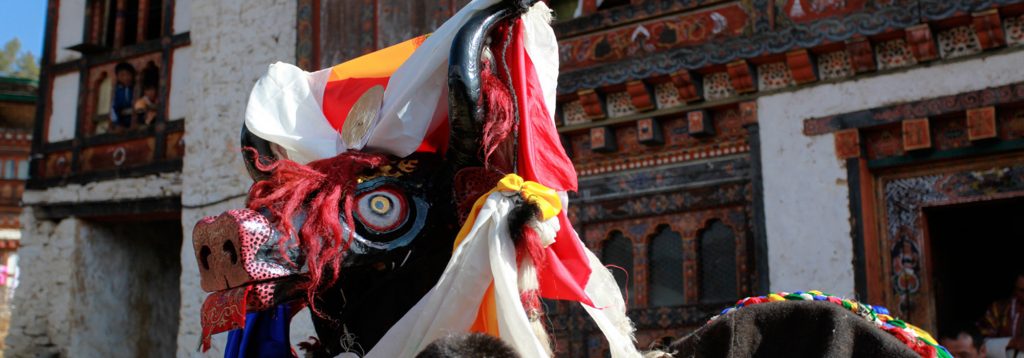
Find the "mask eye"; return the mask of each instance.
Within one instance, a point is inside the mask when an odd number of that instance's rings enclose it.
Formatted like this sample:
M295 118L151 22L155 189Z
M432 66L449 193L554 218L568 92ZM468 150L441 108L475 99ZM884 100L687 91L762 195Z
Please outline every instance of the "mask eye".
M387 233L396 230L404 224L408 216L409 208L404 195L395 189L387 187L383 187L378 189L364 193L357 197L357 206L356 215L360 222L368 229L376 233Z

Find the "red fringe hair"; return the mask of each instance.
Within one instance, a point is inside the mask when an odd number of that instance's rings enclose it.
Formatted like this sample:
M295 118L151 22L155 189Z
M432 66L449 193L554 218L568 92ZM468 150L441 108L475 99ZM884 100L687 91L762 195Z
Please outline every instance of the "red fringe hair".
M267 209L282 234L279 238L278 246L283 251L287 250L286 243L296 232L291 220L304 206L308 209L305 220L297 235L299 246L305 254L310 278L306 292L311 310L321 315L315 306L314 297L321 291L332 286L339 276L341 261L351 242L355 227L353 217L354 193L359 175L389 162L388 158L381 154L356 152L345 152L334 157L315 161L305 165L286 159L282 159L270 164L264 164L258 159L254 161L259 170L272 173L269 179L256 182L249 190L248 207L253 210ZM341 208L350 234L346 237L339 221ZM253 155L257 155L254 149L247 148Z

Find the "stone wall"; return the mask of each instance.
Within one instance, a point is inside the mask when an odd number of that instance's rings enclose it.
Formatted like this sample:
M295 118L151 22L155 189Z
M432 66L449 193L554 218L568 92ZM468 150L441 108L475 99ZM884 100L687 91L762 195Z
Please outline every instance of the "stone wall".
M19 254L21 277L12 305L12 314L4 355L12 357L46 357L57 354L68 356L71 334L71 319L72 305L71 298L72 274L75 269L71 258L74 254L75 242L82 221L72 218L56 222L35 220L34 209L29 207L23 211L21 218L23 233Z
M833 135L807 136L802 133L804 119L847 113L899 103L932 98L1024 81L1024 72L1018 69L1024 61L1024 51L1016 50L965 60L943 63L838 83L826 83L757 99L760 128L771 291L819 289L835 294L854 296L854 270L848 187L845 162L836 158Z
M114 357L174 357L178 324L180 263L176 252L180 247L181 235L180 224L176 221L142 222L122 222L118 221L86 222L81 225L75 242L76 248L72 261L76 270L70 291L74 303L71 317L72 333L69 352L91 356Z
M181 282L181 321L178 336L178 356L203 356L195 352L200 334L199 311L206 294L200 289L198 269L191 243L191 233L196 222L203 217L219 214L225 210L244 207L244 195L251 183L241 160L238 137L249 93L258 78L276 61L295 62L296 3L289 0L223 1L193 0L191 10L191 36L190 95L186 125L182 224L185 235L181 252L182 271ZM307 313L299 313L293 322L292 343L304 340L312 333ZM215 336L213 349L204 356L220 356L226 334Z
M115 180L53 188L43 191L26 191L23 200L26 206L21 216L22 234L19 251L20 283L12 303L12 316L4 355L16 357L84 355L130 357L144 351L156 357L161 351L173 355L177 325L179 263L176 259L181 239L180 230L160 230L148 223L144 224L110 221L96 222L73 217L59 220L39 220L38 207L42 205L104 202L181 196L180 174L164 174L139 178Z

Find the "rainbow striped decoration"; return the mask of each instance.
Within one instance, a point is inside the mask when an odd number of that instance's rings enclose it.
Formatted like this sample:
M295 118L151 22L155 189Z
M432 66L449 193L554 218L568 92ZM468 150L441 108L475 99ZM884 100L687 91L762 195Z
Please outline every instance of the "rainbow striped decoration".
M771 302L792 301L826 301L840 306L867 320L895 337L924 358L952 358L951 354L934 339L928 332L897 318L890 316L888 310L883 307L860 303L818 291L813 290L805 292L799 291L791 293L785 292L773 293L766 296L749 297L739 300L735 306L725 309L717 316L710 318L709 323L722 316L747 306Z

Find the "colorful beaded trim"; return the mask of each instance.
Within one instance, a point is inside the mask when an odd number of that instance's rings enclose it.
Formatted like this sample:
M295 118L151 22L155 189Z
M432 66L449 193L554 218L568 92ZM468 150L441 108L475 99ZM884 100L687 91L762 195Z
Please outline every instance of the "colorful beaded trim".
M951 354L943 347L939 345L929 333L915 326L889 315L889 311L883 307L870 305L812 290L805 292L799 291L792 293L784 292L774 293L767 296L750 297L739 300L735 306L725 309L717 316L711 318L709 322L746 306L770 302L789 301L826 301L839 305L865 319L894 336L924 358L952 358Z

